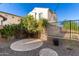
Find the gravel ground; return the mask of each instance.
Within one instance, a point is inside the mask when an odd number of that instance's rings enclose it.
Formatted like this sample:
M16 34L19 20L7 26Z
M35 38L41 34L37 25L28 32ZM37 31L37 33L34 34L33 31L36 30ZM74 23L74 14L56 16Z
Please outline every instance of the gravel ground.
M59 56L79 56L79 42L74 41L71 42L73 42L75 43L72 44L72 48L73 49L69 48L70 43L72 43L70 42L72 41L67 40L65 42L62 40L63 43L58 46L53 46L55 45L45 42L44 42L42 46L36 49L29 51L25 52L27 51L19 51L21 52L11 50L10 47L11 42L9 43L1 43L0 46L0 56L39 56L39 51L44 48L50 48L54 50L58 53Z

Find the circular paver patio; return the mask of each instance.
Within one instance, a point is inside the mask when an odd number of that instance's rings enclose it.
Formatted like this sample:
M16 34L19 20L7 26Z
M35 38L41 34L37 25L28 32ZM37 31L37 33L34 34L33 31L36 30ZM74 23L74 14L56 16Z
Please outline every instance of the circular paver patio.
M43 45L43 42L39 39L24 39L17 41L11 44L10 48L15 51L28 51L33 50L37 48L38 48Z
M39 53L40 56L58 56L58 53L52 49L48 48L43 48L45 49L41 49Z

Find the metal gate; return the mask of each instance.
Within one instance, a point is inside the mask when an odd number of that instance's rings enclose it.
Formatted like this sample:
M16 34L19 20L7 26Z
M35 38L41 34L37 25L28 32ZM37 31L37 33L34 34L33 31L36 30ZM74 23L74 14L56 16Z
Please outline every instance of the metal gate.
M69 20L67 21L57 22L58 29L60 33L61 37L61 38L65 39L74 40L79 40L79 20Z

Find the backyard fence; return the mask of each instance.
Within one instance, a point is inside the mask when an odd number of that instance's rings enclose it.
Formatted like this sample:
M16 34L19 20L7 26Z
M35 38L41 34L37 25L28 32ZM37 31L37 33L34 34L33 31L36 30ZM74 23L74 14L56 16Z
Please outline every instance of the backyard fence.
M58 30L60 34L58 35L62 35L60 36L64 39L75 40L79 40L79 20L71 20L67 21L55 22L56 23L57 23Z

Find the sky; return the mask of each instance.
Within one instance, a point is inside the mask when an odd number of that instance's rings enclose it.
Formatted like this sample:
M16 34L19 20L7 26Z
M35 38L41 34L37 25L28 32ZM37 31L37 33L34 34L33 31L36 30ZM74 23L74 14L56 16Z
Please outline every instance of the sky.
M0 11L1 11L13 14L20 16L24 16L28 14L29 12L33 10L33 8L38 7L48 8L55 12L57 16L57 20L59 21L70 20L78 20L79 18L79 3L59 3L61 4L55 3L4 3L0 4Z

